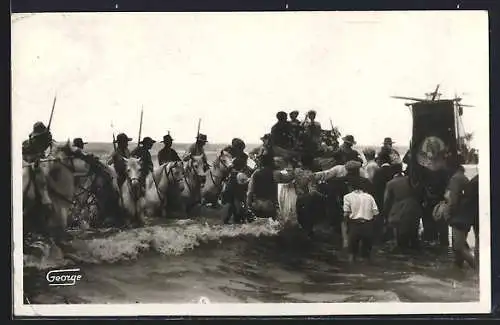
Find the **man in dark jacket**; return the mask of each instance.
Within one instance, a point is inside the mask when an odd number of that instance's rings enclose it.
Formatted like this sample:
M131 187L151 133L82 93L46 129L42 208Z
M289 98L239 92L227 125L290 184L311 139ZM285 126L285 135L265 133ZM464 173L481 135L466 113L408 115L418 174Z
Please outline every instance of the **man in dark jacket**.
M271 129L271 144L284 148L288 149L291 145L291 126L287 119L287 113L282 111L281 111L276 114L277 122Z
M118 178L118 187L120 188L126 179L126 172L125 168L126 168L123 158L130 158L130 152L128 148L128 143L133 139L128 137L125 133L121 133L117 135L115 142L117 146L116 149L111 156L107 161L108 165L113 165L117 174Z
M148 174L153 172L154 167L150 151L153 146L153 144L157 142L150 137L144 137L144 139L140 142L138 147L131 152L131 156L136 157L141 159L141 176L140 180L143 187L145 187L145 181Z
M377 155L377 162L380 166L385 163L392 164L390 165L397 163L401 163L401 159L399 154L392 146L394 143L390 137L386 137L384 140L383 145L381 149Z
M303 130L302 124L298 119L299 112L295 110L289 113L290 118L291 136L292 144L292 148L296 150L300 147L301 143L300 138L301 140L301 134Z
M418 248L418 228L420 219L422 215L422 209L418 197L414 191L410 184L409 177L402 173L402 164L396 164L394 170L396 173L392 180L387 183L384 198L384 206L383 211L385 211L386 225L393 229L398 247L403 248Z
M88 142L84 142L82 138L74 138L73 142L73 146L77 147L78 148L83 150L85 145L89 143Z
M454 253L456 266L462 267L465 260L471 267L475 267L474 259L467 244L467 236L474 221L476 211L474 211L474 200L478 200L477 194L474 190L473 185L469 190L468 185L469 181L465 175L463 166L459 166L456 172L451 178L445 195L449 210L449 224L452 228L452 245Z
M168 134L163 137L163 141L161 141L164 145L164 146L158 153L158 159L159 165L162 165L169 162L174 161L182 161L177 153L172 147L173 142L173 138Z
M207 159L204 148L208 141L207 135L203 134L200 133L196 138L196 142L190 146L186 152L184 154L182 159L183 161L187 161L189 160L191 156L196 156L201 155L203 160L204 165L204 169L206 172L209 168L209 165Z
M340 164L344 164L351 160L356 161L360 161L358 162L363 163L363 158L362 160L361 156L358 151L357 151L352 148L356 143L355 138L351 135L347 135L341 139L345 142L343 142L335 156L336 156L337 162Z
M41 122L36 122L33 126L33 131L29 134L29 139L24 141L22 147L22 152L23 160L29 163L33 163L34 180L39 193L41 203L48 211L52 210L52 201L49 195L47 186L46 177L43 173L40 167L40 159L46 158L46 151L51 146L53 141L51 131Z

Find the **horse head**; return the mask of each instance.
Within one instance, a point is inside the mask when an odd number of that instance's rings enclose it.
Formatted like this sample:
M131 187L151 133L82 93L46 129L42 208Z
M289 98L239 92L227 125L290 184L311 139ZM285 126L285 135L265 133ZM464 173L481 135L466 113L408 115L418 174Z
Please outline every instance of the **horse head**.
M166 167L167 171L168 180L173 184L177 185L180 191L184 191L184 181L183 183L184 175L184 167L182 162L180 161L173 161L168 163Z
M140 187L141 165L141 159L136 157L132 157L128 158L124 158L126 178L130 186L133 191L137 191Z
M190 158L187 163L187 167L193 171L196 176L200 176L200 177L205 175L204 165L203 160L203 156L201 155L191 155Z
M217 156L214 162L214 167L224 172L229 170L231 167L234 160L234 158L231 154L231 153L226 150L221 150L220 154Z

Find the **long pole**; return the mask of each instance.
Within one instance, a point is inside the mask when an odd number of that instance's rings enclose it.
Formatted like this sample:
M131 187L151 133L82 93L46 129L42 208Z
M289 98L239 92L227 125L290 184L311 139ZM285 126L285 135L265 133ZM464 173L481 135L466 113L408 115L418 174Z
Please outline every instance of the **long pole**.
M142 126L143 120L143 110L141 107L140 123L139 127L139 131L137 143L137 146L139 146L139 143L141 139Z
M116 140L114 130L113 122L111 122L112 133L113 139L113 146L115 152L117 148L116 147Z
M50 129L53 117L54 110L55 108L56 100L56 96L55 94L54 98L51 112L47 128L49 131Z

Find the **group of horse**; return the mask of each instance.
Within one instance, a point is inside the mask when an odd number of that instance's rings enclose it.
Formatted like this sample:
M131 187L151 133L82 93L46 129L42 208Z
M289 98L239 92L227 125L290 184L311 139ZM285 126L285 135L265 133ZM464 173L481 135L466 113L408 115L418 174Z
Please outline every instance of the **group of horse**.
M125 179L119 187L118 175L113 165L108 165L97 157L86 153L68 143L55 145L48 156L37 162L39 172L35 173L34 164L23 161L23 228L25 233L33 232L45 235L56 242L64 241L68 234L67 229L79 189L92 194L99 209L98 221L102 224L106 220L126 226L143 226L147 221L158 216L165 217L168 206L174 202L168 202L169 193L177 191L180 205L186 212L197 203L203 200L212 201L218 197L223 187L223 182L231 167L233 158L229 152L222 150L217 156L209 169L205 171L202 156L191 156L185 161L168 162L157 167L145 177L145 183L141 183L141 159L135 157L123 158L125 169ZM47 211L41 210L37 177L44 177L53 207Z

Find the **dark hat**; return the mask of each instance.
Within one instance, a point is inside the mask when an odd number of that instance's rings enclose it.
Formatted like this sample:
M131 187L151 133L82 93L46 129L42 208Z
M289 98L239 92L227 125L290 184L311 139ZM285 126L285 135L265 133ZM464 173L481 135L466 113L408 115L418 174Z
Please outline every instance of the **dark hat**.
M233 138L231 144L232 147L237 148L242 150L245 149L246 146L244 141L238 138Z
M207 137L205 134L200 134L202 133L198 134L197 138L196 139L197 141L208 142Z
M348 170L355 170L360 169L362 165L359 161L351 160L345 164L345 168Z
M349 143L353 145L357 144L356 143L356 141L355 141L353 136L351 135L347 135L341 139L343 140L343 141L347 143Z
M150 137L144 137L142 141L140 141L140 144L147 145L151 145L157 142Z
M133 139L128 137L125 133L121 133L116 136L116 138L115 143L128 142L133 140Z
M171 134L166 134L168 135L163 136L163 141L162 139L161 143L169 142L173 142L173 138L169 135Z
M309 110L307 113L308 116L312 114L316 115L316 111L314 110Z
M289 114L292 115L294 115L298 116L299 114L300 113L296 110L291 111Z
M47 127L45 126L43 122L36 122L33 126L33 130L31 134L32 137L35 137L45 133L48 131Z
M83 138L74 138L73 141L73 146L78 147L82 147L86 144L88 144L88 142L85 142L81 139Z
M396 142L393 142L391 137L386 137L385 139L384 137L384 142L382 143L387 144L392 144Z
M263 140L266 140L270 139L270 134L268 133L264 135L259 139Z

